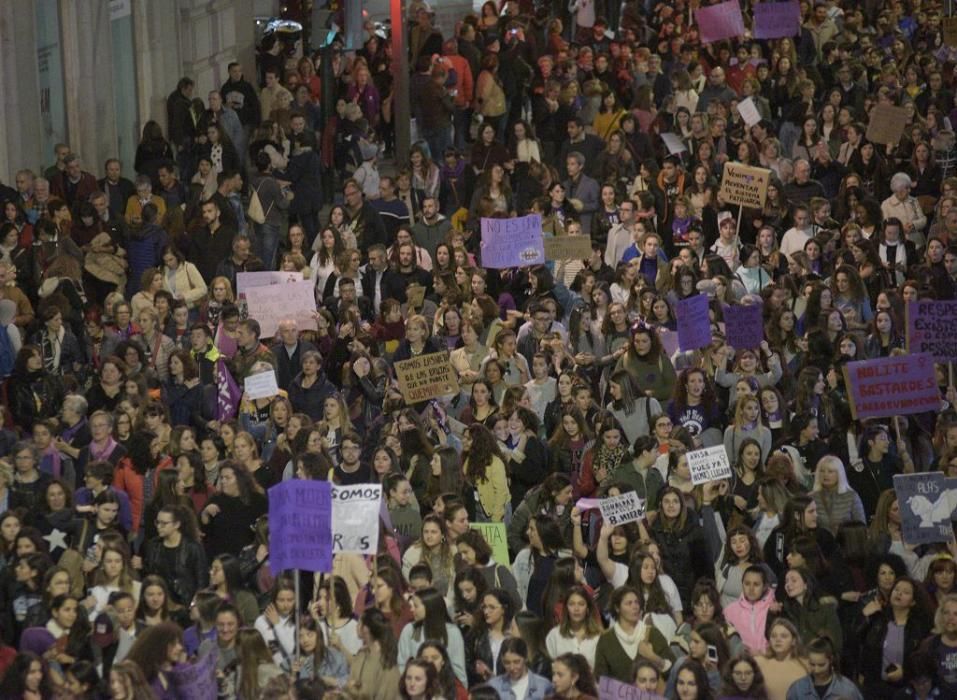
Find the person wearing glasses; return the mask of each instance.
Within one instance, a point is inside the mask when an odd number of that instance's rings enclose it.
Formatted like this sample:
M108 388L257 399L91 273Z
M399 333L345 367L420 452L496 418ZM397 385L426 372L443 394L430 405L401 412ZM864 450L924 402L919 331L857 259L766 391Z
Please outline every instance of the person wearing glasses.
M197 591L209 586L209 569L205 552L198 540L194 518L187 517L183 506L168 505L160 510L155 521L158 535L147 543L142 563L143 575L156 575L168 582L171 596L180 605L189 605Z

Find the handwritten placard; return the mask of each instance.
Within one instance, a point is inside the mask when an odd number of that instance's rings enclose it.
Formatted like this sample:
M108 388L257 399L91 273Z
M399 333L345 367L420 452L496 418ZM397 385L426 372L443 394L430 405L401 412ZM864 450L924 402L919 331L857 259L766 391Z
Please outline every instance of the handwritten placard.
M608 676L601 676L599 680L598 694L599 700L666 700L664 697L657 694L642 690L633 685L624 683Z
M525 267L543 264L546 260L543 241L541 216L537 214L507 219L481 218L481 262L484 267L492 269L502 269L514 267Z
M720 4L701 7L695 11L695 20L698 27L702 44L708 44L745 35L744 23L739 0L729 0Z
M933 357L925 352L906 356L889 357L849 363L844 366L843 371L854 420L938 411L942 402L937 384Z
M957 17L946 17L941 19L942 31L942 38L944 45L952 47L957 47Z
M684 142L676 133L662 133L660 137L671 155L677 155L688 150Z
M278 484L268 489L269 511L269 562L272 573L276 575L285 570L294 569L316 572L330 572L332 568L332 502L330 481L292 479Z
M907 324L907 348L909 353L928 353L938 362L957 361L957 301L944 301L922 300L908 303L906 310Z
M261 330L261 338L270 338L276 335L279 322L286 319L295 320L298 330L317 330L315 315L316 309L314 283L311 279L297 282L254 287L246 289L245 296L249 317L259 322Z
M767 196L767 191L771 176L771 171L767 169L743 165L726 161L724 165L722 178L718 196L725 202L751 208L763 209Z
M678 345L681 351L686 352L710 345L712 339L708 299L706 295L699 294L677 302L675 309L677 324Z
M350 486L331 485L332 511L332 552L351 552L370 556L377 554L380 525L380 516L382 489L381 484L359 484Z
M752 97L748 97L737 104L737 109L746 125L750 127L761 122L762 118L760 113Z
M275 285L303 281L303 273L292 271L288 272L276 271L258 271L256 272L241 272L236 274L236 295L243 294L250 288Z
M643 518L645 513L645 501L639 498L636 492L632 491L613 497L600 499L599 506L604 522L610 525L615 526L637 521Z
M894 475L893 481L899 507L903 540L907 545L916 545L937 542L947 542L953 539L952 515L957 505L957 491L947 488L947 481L942 472L926 472L922 473Z
M470 523L470 528L480 533L491 548L493 558L497 564L510 565L510 560L507 541L507 531L504 523L496 522L482 522L480 523Z
M866 136L868 141L888 145L897 145L901 138L907 121L907 113L904 108L886 104L880 103L871 108Z
M459 390L455 371L450 363L448 352L439 352L397 362L394 365L401 395L409 403L417 403L450 394L457 394Z
M733 305L725 309L724 317L727 342L731 347L741 349L750 349L757 348L764 339L762 319L762 304L742 304L740 305Z
M788 2L762 2L752 5L754 24L754 39L773 39L797 36L800 32L800 4L795 0Z
M407 305L412 308L416 309L420 309L424 302L426 288L419 284L414 283L407 286L406 291Z
M590 257L592 250L592 242L589 236L578 235L572 236L566 235L562 236L552 236L544 238L544 249L546 259L551 261L572 260L583 260Z
M691 451L686 454L687 461L691 475L692 483L696 485L732 477L731 467L726 448L722 445L715 446Z
M264 398L270 398L279 394L275 370L271 370L267 372L262 372L248 376L244 380L244 388L247 400L254 400Z

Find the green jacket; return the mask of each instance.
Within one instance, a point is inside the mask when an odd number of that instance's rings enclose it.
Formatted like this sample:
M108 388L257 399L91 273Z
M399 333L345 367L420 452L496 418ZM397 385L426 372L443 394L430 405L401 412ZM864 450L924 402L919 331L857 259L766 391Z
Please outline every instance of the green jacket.
M614 629L609 629L600 636L596 649L594 669L595 677L608 676L628 685L633 683L632 671L635 660L628 656L615 634ZM674 663L675 658L666 639L657 629L652 627L649 640L655 654Z
M621 485L633 488L639 497L645 501L646 511L653 511L657 509L658 501L658 494L665 484L660 471L652 464L643 474L637 467L633 461L615 471L613 481Z

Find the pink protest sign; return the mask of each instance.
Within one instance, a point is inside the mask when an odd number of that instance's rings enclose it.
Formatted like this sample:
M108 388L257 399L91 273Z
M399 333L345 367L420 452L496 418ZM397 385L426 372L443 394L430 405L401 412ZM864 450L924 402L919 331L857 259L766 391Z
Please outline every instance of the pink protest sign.
M906 356L889 357L849 363L843 368L853 416L856 420L927 412L939 410L941 403L940 393L937 384L933 357L925 352Z
M695 12L695 20L699 29L702 44L708 44L745 35L745 31L743 18L738 0L728 0L727 2L700 8Z
M800 33L800 4L795 0L788 2L763 2L753 5L754 27L754 38L759 39L773 39L787 37L794 37Z

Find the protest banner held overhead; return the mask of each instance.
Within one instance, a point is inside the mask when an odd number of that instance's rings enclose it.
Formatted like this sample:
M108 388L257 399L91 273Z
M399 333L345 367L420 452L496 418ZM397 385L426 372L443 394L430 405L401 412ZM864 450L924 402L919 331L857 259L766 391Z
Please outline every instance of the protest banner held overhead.
M764 207L771 176L771 171L767 169L743 165L727 161L724 165L719 193L719 197L725 202L751 208L760 209Z
M848 363L843 368L852 414L855 420L937 411L941 404L933 358L928 354L917 354L908 356L891 357Z
M503 218L481 218L481 262L484 267L492 269L501 269L515 267L527 267L544 263L546 259L543 239L541 215L533 214L527 216L507 219Z
M948 362L957 361L957 301L931 300L921 300L909 302L906 308L907 330L907 350L911 353L927 353L939 362Z

